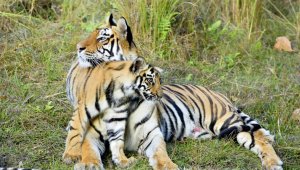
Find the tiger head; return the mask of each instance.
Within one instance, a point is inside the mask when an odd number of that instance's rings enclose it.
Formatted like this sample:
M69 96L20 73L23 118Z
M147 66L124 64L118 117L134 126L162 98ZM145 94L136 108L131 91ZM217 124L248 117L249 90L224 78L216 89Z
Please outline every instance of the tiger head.
M98 28L91 33L88 38L81 41L77 44L77 53L78 57L79 65L83 67L93 67L103 62L110 61L130 60L134 60L137 56L137 52L136 47L133 41L133 38L131 30L126 21L124 17L120 18L116 23L114 19L112 13L108 18L105 26Z
M129 69L133 72L138 72L138 74L135 80L134 87L135 91L146 100L159 100L162 96L162 94L160 74L162 71L162 69L158 68L146 63L143 58L139 57L134 61L132 67Z
M144 59L139 57L132 61L123 61L105 62L104 66L98 66L99 68L103 68L106 70L101 71L105 75L104 79L109 80L113 79L115 85L113 89L118 89L123 92L117 94L123 94L126 96L139 96L146 100L152 100L152 101L160 99L162 96L162 91L161 86L160 75L161 69L146 63Z

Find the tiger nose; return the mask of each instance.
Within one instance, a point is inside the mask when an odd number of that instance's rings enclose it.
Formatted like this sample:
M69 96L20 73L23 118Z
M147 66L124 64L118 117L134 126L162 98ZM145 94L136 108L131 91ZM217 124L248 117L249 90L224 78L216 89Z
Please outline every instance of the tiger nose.
M86 47L82 46L81 43L78 43L76 46L78 51L80 52L86 49Z

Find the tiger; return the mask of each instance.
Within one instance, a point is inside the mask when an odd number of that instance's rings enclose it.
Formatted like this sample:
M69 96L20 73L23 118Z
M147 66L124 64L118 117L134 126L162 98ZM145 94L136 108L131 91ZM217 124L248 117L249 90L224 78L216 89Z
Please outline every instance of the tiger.
M97 116L96 122L100 123L100 128L95 128L109 143L112 154L112 159L115 164L121 167L126 167L134 161L133 157L128 159L125 155L123 150L124 144L124 138L126 122L125 121L115 122L115 120L125 120L128 116L128 112L131 108L130 102L135 99L140 97L149 102L149 103L157 101L162 96L160 85L160 69L146 63L143 58L139 57L133 61L115 61L107 62L102 65L98 65L86 73L84 68L82 66L77 78L81 83L77 84L78 94L78 99L70 125L70 129L73 129L68 134L66 141L66 148L70 147L67 145L76 146L74 145L81 146L83 161L85 152L91 145L87 145L84 141L86 133L89 127L94 128L93 121ZM74 137L82 139L72 140ZM95 159L97 163L100 159Z
M102 64L109 61L121 61L125 60L132 61L137 59L138 55L136 46L134 42L130 26L127 23L126 19L122 17L116 22L111 13L106 20L106 24L100 27L95 29L87 38L81 41L76 45L77 49L77 58L69 70L66 82L67 86L67 97L71 104L72 104L73 108L77 108L78 101L77 96L72 94L78 94L78 88L74 88L71 85L79 80L78 78L87 70L83 71L82 68L92 68ZM81 150L80 145L70 146L67 141L65 151L63 157L64 162L68 163L72 163L72 160L81 158ZM70 124L65 128L69 131L72 131Z
M163 95L159 102L150 104L142 98L130 101L132 106L127 119L114 119L110 121L119 122L126 121L125 150L137 151L141 154L145 155L149 158L149 162L153 169L177 169L178 167L169 157L166 150L166 143L175 140L182 140L187 137L198 139L229 138L234 140L242 146L257 154L261 160L262 166L266 169L282 169L283 162L280 159L271 144L274 142L274 137L269 131L264 128L255 120L248 115L236 108L227 97L219 93L198 85L182 85L175 84L171 85L162 85L162 91ZM81 166L98 166L100 163L93 163L93 155L101 155L105 149L103 146L104 141L101 136L97 131L97 122L94 129L88 131L85 141L88 145L92 146L89 151L84 150L90 154L77 152L77 157L82 157ZM71 85L69 81L69 87L75 87L78 82L74 81ZM77 96L72 89L69 94L71 96ZM68 76L74 76L79 72L75 71ZM91 159L87 157L84 155L90 155ZM94 68L85 68L87 70Z

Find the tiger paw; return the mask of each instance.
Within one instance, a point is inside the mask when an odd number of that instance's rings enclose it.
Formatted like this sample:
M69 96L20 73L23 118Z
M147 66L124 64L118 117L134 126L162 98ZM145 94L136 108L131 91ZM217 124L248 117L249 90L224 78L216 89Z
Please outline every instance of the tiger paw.
M128 167L137 160L133 157L127 158L128 157L123 157L118 160L114 160L114 163L119 167L124 168Z
M65 151L62 158L63 158L63 160L66 164L70 164L78 161L81 160L81 156L80 152L75 152L69 151L67 152Z
M179 170L178 166L174 163L171 161L166 162L165 164L161 165L159 165L157 169L160 170Z
M75 163L74 170L105 170L105 167L104 169L103 164L97 165L98 164L88 163L77 163L76 165Z
M282 170L283 168L282 169L283 162L278 158L265 158L262 163L263 169L270 170Z

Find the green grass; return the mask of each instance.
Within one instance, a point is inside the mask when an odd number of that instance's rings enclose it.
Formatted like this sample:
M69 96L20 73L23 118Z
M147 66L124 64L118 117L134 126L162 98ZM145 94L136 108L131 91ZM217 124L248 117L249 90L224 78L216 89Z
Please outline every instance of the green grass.
M142 55L149 61L165 70L163 77L164 84L173 83L189 83L202 85L221 92L230 98L247 113L258 120L266 128L276 135L275 149L284 162L284 169L300 169L300 124L290 119L292 111L300 107L300 61L299 52L289 53L274 51L273 45L277 36L287 35L292 41L295 47L299 49L299 16L300 8L299 1L271 1L265 0L260 3L253 1L250 8L243 8L246 4L241 3L239 7L233 5L240 1L224 1L220 4L216 1L208 1L200 0L188 2L177 1L176 7L164 8L166 15L162 15L161 21L169 22L166 28L158 27L159 23L154 24L149 17L161 14L159 10L154 11L147 7L142 1L138 4L128 2L121 7L116 0L107 2L75 0L83 5L74 5L70 0L58 1L50 1L50 8L34 1L23 1L11 0L4 2L0 2L0 23L6 23L0 25L0 162L0 166L41 168L46 169L72 169L73 165L65 165L61 158L64 148L64 141L66 137L65 128L71 116L72 109L66 97L65 88L65 80L67 72L76 54L75 44L87 36L89 32L102 21L108 12L114 12L118 16L125 15L133 29L134 37ZM170 156L181 168L194 169L261 169L260 160L255 154L237 145L232 141L222 140L198 141L187 140L168 144L168 151ZM134 169L150 169L146 159L134 153L127 153L138 158L138 162L130 168ZM104 161L107 170L115 168L110 159ZM153 34L161 34L165 30L163 40ZM233 10L239 10L243 13L229 13ZM136 12L129 13L129 7ZM154 0L150 3L156 3L161 1ZM147 30L154 31L146 34ZM260 12L252 14L256 10ZM152 28L163 30L152 30Z

